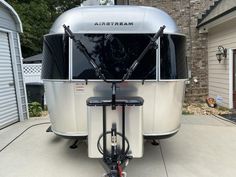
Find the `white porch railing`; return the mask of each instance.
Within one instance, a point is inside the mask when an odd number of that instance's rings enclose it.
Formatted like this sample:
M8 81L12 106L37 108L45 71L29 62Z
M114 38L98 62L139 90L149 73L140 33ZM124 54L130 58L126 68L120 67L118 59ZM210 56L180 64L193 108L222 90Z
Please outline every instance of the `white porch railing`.
M43 81L41 79L41 72L42 64L23 64L23 68L24 78L26 84L29 83L43 83Z

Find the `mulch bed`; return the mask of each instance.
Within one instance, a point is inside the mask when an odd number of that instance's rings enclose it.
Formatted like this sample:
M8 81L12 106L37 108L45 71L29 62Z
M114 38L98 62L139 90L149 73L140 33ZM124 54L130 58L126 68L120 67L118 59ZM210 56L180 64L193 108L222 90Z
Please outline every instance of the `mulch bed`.
M185 103L184 102L183 107L182 113L184 114L197 115L212 115L210 114L218 115L222 115L231 114L230 110L226 108L220 107L219 106L215 108L213 108L209 107L206 103Z

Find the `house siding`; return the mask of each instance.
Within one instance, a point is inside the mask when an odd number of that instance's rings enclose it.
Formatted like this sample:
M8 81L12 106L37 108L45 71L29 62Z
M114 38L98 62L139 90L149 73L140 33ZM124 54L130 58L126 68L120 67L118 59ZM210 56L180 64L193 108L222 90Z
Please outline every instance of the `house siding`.
M228 50L228 54L226 60L221 61L221 63L218 62L216 58L216 52L218 48L219 44L220 45L228 49L234 49L236 48L236 19L226 22L213 28L209 30L208 35L208 66L209 88L209 96L215 98L219 96L223 98L222 105L221 103L222 106L230 108L230 94L229 96L230 90L229 86L231 81L229 79L229 61L231 61L229 57L229 50Z
M21 103L20 105L22 109L22 117L23 119L27 119L28 118L27 107L26 95L24 82L23 80L22 65L21 50L19 44L18 29L17 24L12 16L10 11L0 4L0 28L11 31L13 36L13 43L14 47L13 49L15 53L16 64L17 72L13 74L18 76L19 88L20 98L19 102Z

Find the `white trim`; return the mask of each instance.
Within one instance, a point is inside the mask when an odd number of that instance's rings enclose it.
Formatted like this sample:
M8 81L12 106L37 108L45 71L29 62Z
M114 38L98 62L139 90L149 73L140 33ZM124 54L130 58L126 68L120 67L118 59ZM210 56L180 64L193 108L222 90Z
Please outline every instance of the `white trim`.
M207 24L200 27L199 29L199 33L208 33L208 30L216 26L231 20L235 18L236 16L236 11L235 11L233 12L232 12L228 14L213 21Z
M232 48L230 49L229 50L229 54L228 52L229 56L229 108L232 109L233 107L233 50L235 50L236 48Z
M229 104L228 102L229 106L229 109L233 108L233 60L232 56L233 58L232 54L233 50L231 49L229 49Z
M22 105L21 99L20 88L18 73L16 57L15 52L15 48L13 36L13 32L9 32L8 35L9 33L9 40L11 55L13 71L14 78L15 84L15 88L16 92L17 102L19 114L20 121L23 121L24 119Z
M21 68L22 72L21 75L22 73L23 83L25 98L26 109L27 119L29 119L29 114L28 105L28 101L26 89L25 80L23 73L23 60L21 48L20 38L18 32L17 35L17 39L19 51L20 60L21 64Z
M18 15L11 5L10 5L6 2L4 0L0 0L0 3L11 11L15 18L16 22L17 21L16 25L18 22L19 27L18 25L19 30L18 28L19 32L21 32L22 34L23 30L22 23Z
M73 59L72 61L73 55L73 48L72 50L73 46L73 42L72 39L69 38L69 50L68 48L69 52L69 79L71 82L73 74L72 71L73 67L72 69L72 65Z

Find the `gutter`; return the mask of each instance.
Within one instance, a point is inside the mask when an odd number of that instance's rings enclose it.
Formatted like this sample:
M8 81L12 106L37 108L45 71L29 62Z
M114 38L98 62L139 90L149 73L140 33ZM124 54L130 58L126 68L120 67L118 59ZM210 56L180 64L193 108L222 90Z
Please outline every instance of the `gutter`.
M226 15L231 13L232 12L236 10L236 6L232 8L214 17L205 22L198 24L196 28L198 28L198 29L203 26L212 22Z

